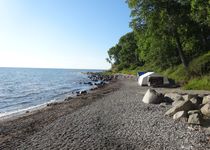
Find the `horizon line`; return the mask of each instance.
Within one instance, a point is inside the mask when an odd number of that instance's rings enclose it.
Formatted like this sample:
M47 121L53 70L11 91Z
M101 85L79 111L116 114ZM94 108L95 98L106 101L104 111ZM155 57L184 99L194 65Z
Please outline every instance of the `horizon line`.
M50 67L4 67L0 66L0 68L5 68L18 69L58 69L69 70L67 69L72 70L110 70L108 69L88 69L74 68L58 68L54 67L56 68Z

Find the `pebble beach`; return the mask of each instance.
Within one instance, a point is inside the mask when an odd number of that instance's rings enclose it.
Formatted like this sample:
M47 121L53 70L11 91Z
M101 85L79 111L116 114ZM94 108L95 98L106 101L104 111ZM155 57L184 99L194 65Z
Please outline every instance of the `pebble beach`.
M108 84L85 95L83 95L58 103L54 103L43 109L28 113L24 116L13 119L0 121L0 149L50 149L48 150L57 149L126 149L149 150L161 150L165 149L170 150L203 150L210 149L210 141L209 143L210 132L209 132L203 128L193 129L184 121L175 121L169 117L163 115L171 107L168 105L148 105L143 103L142 98L149 87L140 87L135 80L127 80L121 79Z

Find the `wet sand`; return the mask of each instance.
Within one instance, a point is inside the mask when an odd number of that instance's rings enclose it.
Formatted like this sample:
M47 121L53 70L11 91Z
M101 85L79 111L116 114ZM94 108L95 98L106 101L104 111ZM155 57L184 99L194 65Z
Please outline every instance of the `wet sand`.
M121 80L109 84L102 88L96 90L89 94L77 97L61 103L55 103L45 108L32 113L28 113L26 116L12 120L4 121L0 122L0 149L138 149L143 150L147 149L158 150L167 149L171 150L180 149L210 149L209 138L209 133L205 130L190 130L188 124L183 121L175 122L172 118L166 117L163 115L170 106L166 105L150 105L144 104L141 100L148 87L139 87L136 81L128 80Z

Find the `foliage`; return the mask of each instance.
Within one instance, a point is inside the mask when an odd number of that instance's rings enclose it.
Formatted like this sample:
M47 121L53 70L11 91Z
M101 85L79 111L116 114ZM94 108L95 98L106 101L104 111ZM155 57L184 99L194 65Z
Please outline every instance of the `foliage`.
M112 70L135 74L139 70L147 70L159 72L169 76L171 78L181 83L186 83L190 80L210 73L210 0L128 0L126 1L131 11L131 15L132 19L129 26L133 29L133 32L128 33L121 37L118 43L108 50L109 57L108 62L112 63Z
M130 32L120 38L119 42L114 47L110 48L108 52L109 56L109 59L111 63L112 61L114 65L117 66L118 70L121 70L125 68L130 68L130 67L134 68L142 63L139 58L138 48L136 44L136 39L135 41L134 33L132 32Z
M186 83L188 83L186 82L190 79L187 72L186 71L183 65L181 65L171 68L169 68L166 70L162 72L161 73L166 76L167 76L172 79L176 81L178 83L182 85Z
M192 75L193 76L200 76L210 73L210 52L207 53L193 60L192 61L190 64L190 72Z
M202 76L204 77L196 78L195 78L189 81L184 87L184 89L189 90L195 89L198 90L210 90L210 76Z
M193 19L201 24L206 25L210 25L210 0L191 0L191 6L192 10L191 15Z

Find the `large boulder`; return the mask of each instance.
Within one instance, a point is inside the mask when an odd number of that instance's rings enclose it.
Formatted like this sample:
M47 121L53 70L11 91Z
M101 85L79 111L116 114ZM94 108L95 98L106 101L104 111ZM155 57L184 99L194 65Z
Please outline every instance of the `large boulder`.
M198 107L199 107L200 104L202 104L202 99L201 99L198 97L194 97L189 100Z
M210 95L206 95L208 96L204 96L203 99L202 104L205 104L210 103Z
M201 113L205 116L210 117L210 103L208 103L204 105L201 109Z
M199 96L195 94L187 94L182 96L184 99L185 100L189 100L193 98L197 98Z
M194 105L190 100L186 100L188 101L181 101L176 105L170 109L164 114L170 116L171 116L178 112L179 111L186 111L186 112L190 110L193 110L195 106Z
M173 106L179 105L178 104L183 102L185 100L177 100L173 102L172 105Z
M175 93L166 93L164 96L164 98L170 100L175 101L180 100L184 100L181 94Z
M155 91L156 90L150 89L148 89L142 100L144 103L149 104L158 104L162 102L163 96Z
M178 120L182 118L187 116L187 115L185 111L179 111L173 115L173 119L176 120Z
M201 114L201 111L199 110L190 110L189 112L188 110L188 115L195 114L196 113Z
M190 115L189 114L188 123L191 124L200 125L201 123L201 119L202 119L200 114L198 113L194 113Z

